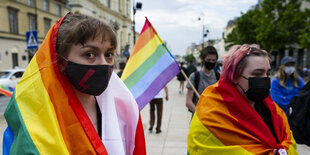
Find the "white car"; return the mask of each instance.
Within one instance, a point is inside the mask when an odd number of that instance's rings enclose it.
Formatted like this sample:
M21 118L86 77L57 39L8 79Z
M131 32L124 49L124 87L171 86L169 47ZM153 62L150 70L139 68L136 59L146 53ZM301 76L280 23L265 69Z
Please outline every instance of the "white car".
M0 85L2 85L10 87L15 89L15 88L17 84L20 80L22 76L25 71L25 69L12 69L10 70L1 70L0 73Z

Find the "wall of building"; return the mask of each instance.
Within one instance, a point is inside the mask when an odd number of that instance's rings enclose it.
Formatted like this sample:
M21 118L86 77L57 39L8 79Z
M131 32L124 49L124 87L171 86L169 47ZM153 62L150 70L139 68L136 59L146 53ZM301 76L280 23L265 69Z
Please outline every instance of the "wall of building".
M38 46L42 43L45 36L44 19L47 18L51 20L51 26L54 24L67 12L65 7L67 2L66 0L49 0L49 10L44 12L43 7L43 0L36 0L36 7L32 7L28 5L28 0L1 0L0 7L0 15L1 13L0 20L0 53L1 57L0 64L0 69L13 69L12 53L17 53L18 67L21 68L26 68L32 55L35 54L35 51L29 53L27 49L26 40L26 32L29 31L29 19L28 15L30 14L37 15ZM13 8L18 10L17 14L18 32L17 34L11 33L10 30L8 8ZM56 6L57 4L61 6L61 14L59 17L56 13Z

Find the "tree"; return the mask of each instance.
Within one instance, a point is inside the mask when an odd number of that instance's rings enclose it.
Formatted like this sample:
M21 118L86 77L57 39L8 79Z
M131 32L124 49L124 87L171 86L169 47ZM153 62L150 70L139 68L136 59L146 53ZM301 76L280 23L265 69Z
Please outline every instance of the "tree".
M295 47L296 44L300 44L304 47L310 47L310 35L309 28L310 24L309 18L310 14L309 10L303 11L300 8L301 4L301 0L265 0L260 4L260 9L256 9L250 10L246 13L241 15L241 17L237 18L237 22L236 26L232 32L225 38L226 48L230 47L234 44L242 44L247 43L249 44L256 43L262 46L263 49L270 50L276 49L281 50Z
M185 61L190 62L190 61L195 62L196 62L196 59L193 54L190 54L185 57Z
M262 45L264 49L270 50L275 49L280 49L291 48L294 44L298 43L298 37L301 31L305 25L304 12L302 12L300 8L301 4L300 0L264 0L261 5L261 13L255 18L259 22L259 26L256 30L257 34L256 38L258 43Z
M236 19L236 25L235 27L230 34L229 33L225 39L224 37L225 43L228 45L224 48L226 48L226 50L235 44L243 44L247 43L250 44L257 43L256 38L257 32L256 34L255 30L258 26L258 22L252 19L259 14L259 10L257 9L252 9L254 10L250 10L246 13L241 13L242 15Z
M300 46L304 48L310 48L310 9L305 9L304 16L305 14L304 18L306 19L306 23L304 28L302 29L300 34L299 37ZM310 0L306 0L309 2L310 2Z

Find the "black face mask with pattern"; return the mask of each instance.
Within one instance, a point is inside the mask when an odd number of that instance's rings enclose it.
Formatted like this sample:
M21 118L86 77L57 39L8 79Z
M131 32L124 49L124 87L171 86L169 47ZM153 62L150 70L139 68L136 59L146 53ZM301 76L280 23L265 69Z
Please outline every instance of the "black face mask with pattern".
M269 77L262 77L264 78L258 77L251 77L247 78L243 76L240 77L244 77L243 78L248 80L248 90L245 91L237 82L237 84L243 91L244 93L247 97L249 99L256 102L262 101L267 97L269 96L270 85L271 82Z
M64 73L68 78L73 86L78 90L81 92L91 95L97 96L101 94L107 87L113 70L113 65L87 65L75 63L71 61L67 60L67 65L64 71Z

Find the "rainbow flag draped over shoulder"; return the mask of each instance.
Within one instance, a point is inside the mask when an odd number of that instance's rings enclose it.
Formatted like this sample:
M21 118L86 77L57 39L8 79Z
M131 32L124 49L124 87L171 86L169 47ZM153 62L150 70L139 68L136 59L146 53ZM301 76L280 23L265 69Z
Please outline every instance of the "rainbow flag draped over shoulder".
M222 79L217 83L208 87L202 94L197 105L196 110L191 123L188 138L188 151L190 155L201 154L214 154L229 155L252 154L265 154L272 155L276 149L276 154L284 155L285 151L290 155L297 154L296 149L296 144L289 126L287 118L283 110L276 105L269 95L264 101L265 105L271 112L272 123L277 140L259 114L250 105L246 100L233 85L226 82Z
M96 97L102 116L102 138L101 140L87 114L72 88L69 80L58 70L56 56L56 38L59 27L63 19L61 19L51 28L39 49L31 61L16 88L4 114L8 124L8 127L4 134L3 150L3 154L105 154L146 154L143 128L140 116L140 112L136 102L128 89L115 73L113 73L110 80L107 88L101 95Z
M121 78L132 93L136 100L139 106L141 111L147 103L152 100L155 95L175 76L180 72L180 68L174 58L169 51L147 18L146 19L144 26L141 32L133 49L130 57L122 74Z
M11 97L14 90L14 89L4 85L0 85L0 93L6 96Z

